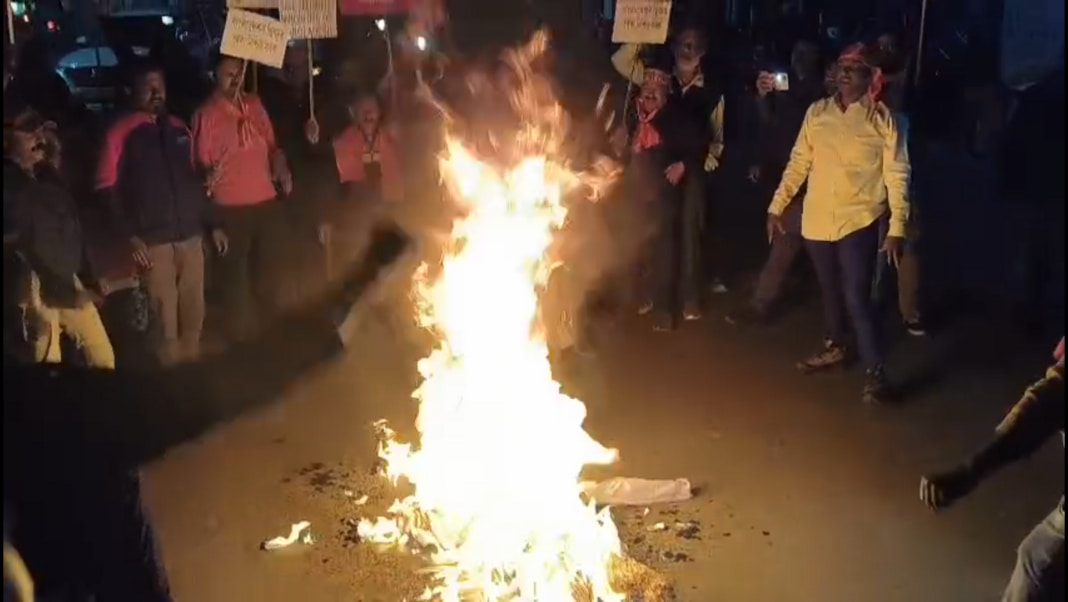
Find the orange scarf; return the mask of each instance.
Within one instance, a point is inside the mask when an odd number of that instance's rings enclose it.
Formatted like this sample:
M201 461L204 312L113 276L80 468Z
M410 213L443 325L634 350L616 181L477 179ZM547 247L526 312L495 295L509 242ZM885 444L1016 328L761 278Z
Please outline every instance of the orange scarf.
M846 64L861 65L871 70L871 81L868 92L868 97L874 101L880 101L885 83L885 78L882 69L872 63L869 59L871 52L865 44L861 43L856 43L845 48L842 52L838 60L839 65Z

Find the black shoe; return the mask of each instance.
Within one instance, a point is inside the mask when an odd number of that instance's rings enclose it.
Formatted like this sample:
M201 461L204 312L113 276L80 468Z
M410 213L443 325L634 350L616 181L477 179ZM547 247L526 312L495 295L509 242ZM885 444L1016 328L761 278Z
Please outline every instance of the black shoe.
M882 366L868 369L862 395L863 403L870 405L882 405L888 401L890 394L890 388Z
M907 333L912 336L919 337L923 337L927 335L927 331L923 322L917 318L913 320L904 320L904 326Z
M741 327L767 324L769 320L768 312L762 310L752 305L748 304L725 316L725 320L728 324Z
M847 349L843 346L834 342L829 339L825 339L823 349L815 354L797 364L798 370L805 374L812 374L832 369L846 366L848 360Z

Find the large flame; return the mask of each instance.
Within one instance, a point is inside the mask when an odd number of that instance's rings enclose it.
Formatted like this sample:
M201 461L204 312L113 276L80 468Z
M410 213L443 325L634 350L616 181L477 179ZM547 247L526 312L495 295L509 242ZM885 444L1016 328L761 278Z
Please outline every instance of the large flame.
M451 131L440 163L443 179L464 214L453 226L452 242L438 271L423 266L414 282L420 323L438 336L439 346L417 365L424 381L412 396L420 401L417 425L420 436L418 447L394 441L392 431L380 423L383 442L380 450L389 478L409 480L415 493L391 506L388 517L360 523L360 534L368 540L399 545L429 557L436 578L425 597L451 601L462 600L563 602L573 600L579 590L589 599L610 602L624 599L610 584L609 565L621 552L619 537L609 515L580 500L578 480L584 465L613 463L617 453L592 439L583 429L585 405L563 393L552 377L538 299L551 271L550 247L567 214L561 198L587 177L571 172L560 155L567 124L565 114L530 65L546 48L547 36L538 33L528 45L504 55L515 76L510 103L522 122L504 155L521 158L504 167L482 160Z

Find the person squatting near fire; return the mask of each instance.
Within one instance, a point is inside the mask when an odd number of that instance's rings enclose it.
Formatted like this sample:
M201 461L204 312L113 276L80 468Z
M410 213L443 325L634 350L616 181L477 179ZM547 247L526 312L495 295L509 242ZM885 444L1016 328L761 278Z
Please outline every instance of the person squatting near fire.
M632 110L628 111L624 130L617 130L613 135L614 150L621 155L630 153L625 175L625 190L642 204L655 228L647 247L638 283L639 313L656 312L656 330L671 330L676 324L681 301L687 293L694 294L692 287L686 287L687 279L682 272L684 214L685 195L682 183L689 170L707 150L707 141L688 119L684 108L672 95L672 56L664 47L654 47L642 68L643 80Z
M208 202L203 180L196 169L191 130L180 119L166 112L166 84L161 68L146 63L132 70L128 82L132 109L117 119L107 132L97 170L95 187L108 207L112 221L111 230L128 245L149 298L153 320L153 346L161 364L166 365L195 358L199 354L201 333L205 315L204 285L205 261L202 234L210 231L215 250L225 256L228 241L221 229L211 227L208 220Z
M791 68L785 79L785 90L773 70L760 70L755 84L750 165L747 179L769 197L780 181L808 109L815 102L828 96L822 76L819 49L813 42L798 41L791 54ZM736 325L761 324L768 322L783 296L791 271L805 245L800 231L804 192L802 189L783 212L783 233L772 238L768 256L758 276L754 291L746 304L727 315L726 322Z
M403 199L404 187L400 152L395 135L384 121L380 101L373 93L357 93L347 107L351 122L332 142L333 154L341 194L326 196L319 233L320 243L326 247L331 264L336 260L346 265L362 253L372 228L392 205Z
M245 68L240 59L222 55L215 70L216 91L196 113L193 126L194 146L199 166L206 171L215 222L228 234L228 249L219 262L224 310L231 340L246 337L276 312L278 305L278 266L284 265L285 241L284 211L278 196L291 194L293 182L285 154L277 145L272 124L260 99L242 90Z
M1039 380L1026 389L1023 395L996 428L994 439L960 466L950 471L921 478L920 499L933 510L943 510L970 493L985 479L1004 466L1030 456L1059 431L1064 445L1065 407L1064 384L1064 341L1063 336L1054 353L1054 363ZM1064 600L1064 494L1056 508L1025 537L1019 546L1016 563L1001 602L1050 602Z
M699 28L685 27L675 35L670 46L671 52L663 57L664 67L669 70L668 88L672 103L678 106L674 118L683 120L683 127L692 129L691 135L701 139L702 147L693 149L683 159L681 224L679 232L681 248L674 261L680 262L678 279L684 320L695 320L701 317L701 299L707 268L711 268L713 292L727 292L721 278L723 253L718 244L720 236L706 236L706 226L718 219L718 215L707 215L712 207L717 205L708 195L708 176L718 168L724 149L724 95L719 83L701 68L708 42ZM639 45L628 44L621 47L612 57L612 63L616 70L632 83L641 85L646 80L645 71L648 67L642 59ZM664 306L659 311L669 312L673 323L678 309Z
M868 49L858 44L845 49L838 60L838 89L835 96L816 102L809 108L780 183L769 206L767 224L769 239L785 234L784 213L807 180L800 231L820 285L827 335L823 350L797 364L802 371L811 373L846 364L850 358L846 341L850 324L867 374L862 397L868 403L880 403L889 393L884 367L884 349L871 295L876 253L880 246L880 220L889 219L887 234L881 248L887 261L898 264L909 215L908 193L910 170L906 141L898 130L893 113L878 98L882 79Z
M375 236L363 261L355 261L335 289L297 313L280 317L246 343L240 343L215 356L154 371L107 371L72 365L49 367L18 365L5 352L3 387L3 484L6 570L9 551L18 550L41 600L94 600L100 602L171 602L173 598L141 491L140 467L182 443L195 439L214 427L280 398L280 392L343 349L334 315L367 298L389 278L400 276L393 266L410 245L406 235L395 229L383 229Z
M83 269L84 239L76 203L61 174L61 148L56 128L16 94L4 93L4 168L3 173L5 237L5 334L12 325L7 323L12 303L21 314L22 338L10 342L17 346L27 342L32 360L39 363L58 363L62 362L61 335L66 335L82 350L86 362L92 367L110 369L115 367L114 351L96 305L96 295L84 286L78 275Z

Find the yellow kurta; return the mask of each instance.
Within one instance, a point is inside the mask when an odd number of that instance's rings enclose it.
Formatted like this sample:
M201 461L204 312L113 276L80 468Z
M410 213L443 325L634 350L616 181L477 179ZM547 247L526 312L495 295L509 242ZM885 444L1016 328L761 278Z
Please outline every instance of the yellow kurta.
M909 215L908 195L910 168L905 135L900 132L895 117L883 103L866 99L842 109L835 97L816 102L809 108L781 181L767 212L780 216L807 179L808 183L802 220L802 236L809 240L836 241L871 224L890 210L889 237L904 237Z

